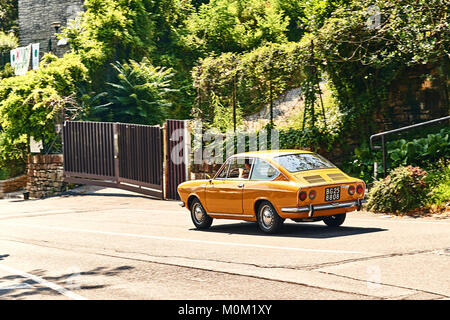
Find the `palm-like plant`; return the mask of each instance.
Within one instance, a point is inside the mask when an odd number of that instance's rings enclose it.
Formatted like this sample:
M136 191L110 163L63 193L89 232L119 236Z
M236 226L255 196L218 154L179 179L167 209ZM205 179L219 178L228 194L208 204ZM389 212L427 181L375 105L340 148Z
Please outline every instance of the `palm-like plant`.
M108 103L98 107L102 109L109 108L112 120L121 122L151 125L161 124L166 118L167 111L171 104L168 100L168 94L176 90L170 88L171 82L171 78L174 74L171 69L160 67L154 67L146 57L139 63L132 60L127 63L122 64L119 62L112 64L117 73L117 83L107 83L110 88L106 96Z

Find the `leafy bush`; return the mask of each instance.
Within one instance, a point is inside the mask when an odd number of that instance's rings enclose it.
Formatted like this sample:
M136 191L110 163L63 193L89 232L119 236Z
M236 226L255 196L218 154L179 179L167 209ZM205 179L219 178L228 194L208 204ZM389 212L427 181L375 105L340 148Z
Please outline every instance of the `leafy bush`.
M13 34L7 34L3 32L0 31L0 53L8 52L12 49L14 49L18 47L19 43L19 41L17 37Z
M193 12L187 19L187 33L182 39L186 46L200 52L214 52L218 53L231 51L240 52L254 48L260 45L265 41L272 42L285 42L287 39L286 34L289 23L289 17L286 17L276 0L214 0L206 4L201 5L197 12Z
M369 192L367 205L368 209L380 212L407 212L414 209L420 208L426 202L428 191L428 185L426 180L427 172L418 167L406 166L408 167L399 167L391 171L390 175L384 179L375 181Z
M426 180L429 185L429 191L427 195L426 205L432 210L438 210L450 202L450 164L445 165L443 161L437 166L437 168L430 172L427 176Z
M152 66L148 59L145 57L141 63L132 60L128 63L123 64L116 62L113 66L117 73L117 78L115 83L108 83L110 90L104 93L107 103L92 109L93 113L99 115L104 119L113 121L142 124L150 125L161 124L165 118L170 104L167 99L167 95L175 90L170 89L171 79L173 74L171 69L156 67Z
M271 96L273 101L280 97L286 90L301 86L305 77L304 68L309 54L307 50L310 42L300 42L302 43L267 44L247 53L238 54L230 53L224 53L216 57L208 57L199 61L198 65L193 69L192 75L194 82L194 86L197 90L198 100L197 108L202 119L210 123L214 115L212 96L224 106L232 106L233 89L236 88L237 101L244 116L254 113L270 103Z
M9 168L0 168L0 180L4 180L15 177L23 173L25 169L25 166L21 165L14 165L16 166L12 166Z
M450 140L449 142L450 129L443 128L438 133L429 133L426 137L412 140L400 139L386 143L387 159L387 166L388 170L401 166L409 165L421 167L427 169L432 169L440 159L450 159ZM345 171L361 178L367 182L373 182L374 167L374 163L378 162L378 175L383 174L382 159L382 152L371 150L368 143L362 143L360 147L355 149L352 156L344 165Z
M427 137L413 140L408 142L404 139L401 139L387 144L389 157L392 162L391 165L393 167L410 164L423 166L436 161L436 160L450 156L450 141L449 139L450 129L442 129L438 134L428 134Z
M7 78L0 81L0 167L9 167L16 163L24 163L28 149L29 137L32 136L46 144L50 143L55 138L55 124L61 120L62 111L73 100L68 98L74 96L78 88L87 82L87 70L75 54L67 54L62 58L58 58L52 55L46 55L43 60L39 69L35 71L30 71L26 75Z

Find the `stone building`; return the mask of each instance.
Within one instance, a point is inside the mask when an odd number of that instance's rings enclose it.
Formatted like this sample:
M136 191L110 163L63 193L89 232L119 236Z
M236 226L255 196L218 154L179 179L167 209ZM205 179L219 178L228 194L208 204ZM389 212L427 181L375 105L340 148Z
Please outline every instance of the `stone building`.
M45 53L51 51L60 56L67 50L67 45L58 45L59 40L55 35L58 28L67 25L68 21L75 18L83 9L83 0L19 0L19 30L20 46L26 46L32 43L40 43L41 52L41 56Z

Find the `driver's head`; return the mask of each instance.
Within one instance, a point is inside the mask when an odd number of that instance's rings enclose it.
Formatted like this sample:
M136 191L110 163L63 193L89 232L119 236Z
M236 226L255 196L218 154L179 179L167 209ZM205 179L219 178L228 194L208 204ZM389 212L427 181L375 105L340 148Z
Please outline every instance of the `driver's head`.
M245 161L245 166L248 171L250 171L251 167L249 158L248 160L247 158Z

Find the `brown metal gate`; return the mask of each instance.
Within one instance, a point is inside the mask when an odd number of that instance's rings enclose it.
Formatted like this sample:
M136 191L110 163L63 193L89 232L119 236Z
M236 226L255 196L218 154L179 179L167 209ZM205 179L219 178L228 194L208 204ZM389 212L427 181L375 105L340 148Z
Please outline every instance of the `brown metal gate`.
M97 185L123 189L157 197L163 199L162 129L158 126L149 126L130 124L91 122L77 122L67 121L64 126L63 133L63 142L65 181L69 183Z

